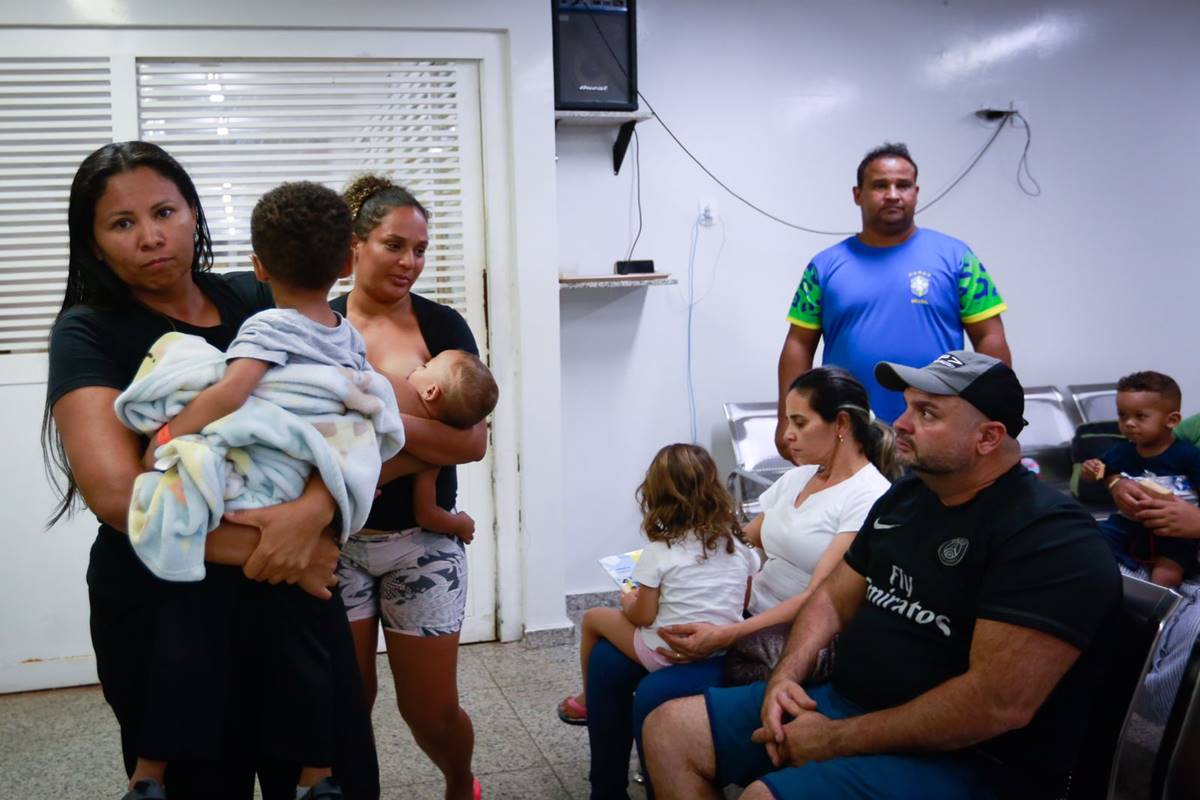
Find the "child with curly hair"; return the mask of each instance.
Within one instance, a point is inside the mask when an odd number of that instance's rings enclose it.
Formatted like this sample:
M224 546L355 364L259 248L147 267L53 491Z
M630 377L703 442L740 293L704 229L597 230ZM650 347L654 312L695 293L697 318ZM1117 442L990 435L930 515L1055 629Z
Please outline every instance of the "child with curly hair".
M621 595L619 608L591 608L582 618L581 667L585 688L589 656L598 639L606 639L630 659L652 672L673 663L656 651L667 647L656 631L664 625L701 622L731 624L741 620L749 596L750 577L759 569L758 557L741 542L733 501L724 487L715 464L706 449L690 444L671 444L658 451L636 493L643 516L642 528L648 540L631 576L638 587ZM564 699L558 709L560 719L569 724L586 724L586 699L584 692Z

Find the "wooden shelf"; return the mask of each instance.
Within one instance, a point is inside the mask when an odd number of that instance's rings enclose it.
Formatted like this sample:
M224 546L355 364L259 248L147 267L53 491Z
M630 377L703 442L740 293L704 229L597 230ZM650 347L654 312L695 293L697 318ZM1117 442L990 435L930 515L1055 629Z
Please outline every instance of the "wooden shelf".
M559 277L560 289L633 288L661 285L670 285L677 284L677 280L671 277L669 273L577 276Z

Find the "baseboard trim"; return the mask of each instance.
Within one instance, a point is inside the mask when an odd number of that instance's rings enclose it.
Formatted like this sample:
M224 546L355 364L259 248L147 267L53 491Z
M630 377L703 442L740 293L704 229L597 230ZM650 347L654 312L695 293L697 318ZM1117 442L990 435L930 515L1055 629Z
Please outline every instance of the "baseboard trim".
M95 657L92 653L87 655L41 660L29 660L0 667L0 694L43 690L97 684L98 680Z
M614 590L607 592L595 592L567 595L565 599L567 616L571 624L568 626L526 631L523 641L526 647L533 648L573 645L578 644L578 633L580 621L585 611L593 607L619 607L619 592Z
M573 625L561 627L526 631L522 643L526 648L533 649L571 645L575 644L575 627Z

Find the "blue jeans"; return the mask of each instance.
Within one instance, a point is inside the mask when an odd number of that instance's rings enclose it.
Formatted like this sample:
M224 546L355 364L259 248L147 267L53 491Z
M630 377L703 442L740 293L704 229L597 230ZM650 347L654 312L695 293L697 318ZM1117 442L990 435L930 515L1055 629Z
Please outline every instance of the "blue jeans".
M601 638L592 650L589 660L586 691L591 762L589 775L592 800L626 799L631 746L636 741L639 756L645 772L641 733L644 720L655 708L671 699L699 694L708 688L722 685L722 657L716 657L697 662L669 667L651 673L627 657L608 641ZM647 795L653 797L647 773Z

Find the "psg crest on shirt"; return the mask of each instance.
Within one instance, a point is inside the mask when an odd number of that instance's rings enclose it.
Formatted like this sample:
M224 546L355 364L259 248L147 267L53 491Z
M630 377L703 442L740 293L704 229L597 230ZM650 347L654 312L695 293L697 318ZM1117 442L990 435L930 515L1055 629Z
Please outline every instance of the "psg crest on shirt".
M969 542L966 538L959 537L943 542L939 547L937 552L939 560L944 566L954 566L961 562L967 551Z

